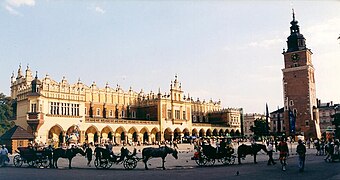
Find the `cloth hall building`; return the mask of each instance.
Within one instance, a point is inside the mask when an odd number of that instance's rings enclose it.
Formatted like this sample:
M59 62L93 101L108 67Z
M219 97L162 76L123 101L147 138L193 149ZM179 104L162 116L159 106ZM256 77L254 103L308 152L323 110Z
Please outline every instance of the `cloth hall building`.
M95 81L89 86L84 84L79 80L74 84L69 84L65 77L59 83L47 75L40 80L36 75L34 79L30 67L27 67L24 75L20 65L17 75L12 74L11 81L11 97L16 100L16 118L15 123L33 134L37 142L61 144L76 131L80 143L87 142L92 142L97 143L110 140L118 144L125 142L153 143L166 140L169 141L187 136L194 136L198 137L211 136L240 135L241 129L241 117L242 109L234 108L223 109L220 102L193 100L189 95L185 96L180 83L177 77L171 83L169 92L164 94L159 93L144 93L143 90L136 92L131 89L125 91L119 86L112 88L107 84L104 88L97 87Z

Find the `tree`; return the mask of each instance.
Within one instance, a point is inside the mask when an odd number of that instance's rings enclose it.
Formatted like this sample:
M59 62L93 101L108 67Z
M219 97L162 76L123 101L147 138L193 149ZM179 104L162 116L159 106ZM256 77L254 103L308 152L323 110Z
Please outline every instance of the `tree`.
M332 124L335 126L335 136L338 140L340 137L340 113L336 113L336 114L330 116L333 118Z
M267 132L268 132L267 129L267 124L265 119L256 119L254 122L254 126L251 126L250 129L254 134L255 138L264 136L268 135Z
M1 135L9 129L14 126L14 122L11 122L8 120L13 119L14 115L13 111L13 107L12 106L14 102L10 97L8 97L2 93L0 93L0 135Z

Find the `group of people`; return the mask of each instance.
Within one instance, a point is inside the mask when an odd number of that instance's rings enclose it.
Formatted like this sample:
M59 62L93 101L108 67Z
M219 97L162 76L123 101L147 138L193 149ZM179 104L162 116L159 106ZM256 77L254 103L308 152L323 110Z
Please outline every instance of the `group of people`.
M279 154L279 158L280 162L282 165L282 170L285 171L286 169L286 160L289 155L289 152L288 145L285 138L283 137L281 137L281 141L279 143L276 148L280 152ZM298 155L298 163L299 171L302 172L304 171L305 164L306 148L304 144L300 138L298 141L297 149L296 147L296 152ZM269 143L267 147L267 151L269 158L267 165L274 165L276 164L273 158L273 143Z

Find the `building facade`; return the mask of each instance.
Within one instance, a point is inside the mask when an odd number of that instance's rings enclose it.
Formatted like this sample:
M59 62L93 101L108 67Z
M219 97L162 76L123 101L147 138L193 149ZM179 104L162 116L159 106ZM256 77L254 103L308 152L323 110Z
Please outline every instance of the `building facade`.
M282 133L285 133L286 129L286 123L284 119L284 108L279 108L279 109L270 113L270 131L273 134L278 135L282 135Z
M253 125L254 127L254 121L258 119L265 119L266 117L265 115L256 113L246 113L245 115L244 113L243 122L243 132L245 137L250 137L254 136L254 133L250 130Z
M12 73L11 82L11 97L16 100L16 118L15 123L33 133L36 141L46 143L53 142L59 144L64 142L76 131L80 142L99 142L111 140L119 144L123 142L143 142L152 143L166 140L170 141L176 139L180 139L185 136L224 136L229 133L240 134L240 130L241 109L225 109L221 108L221 102L193 100L189 95L185 96L181 84L176 76L174 81L170 83L170 88L169 92L164 94L151 92L150 93L136 92L131 89L125 91L119 86L112 88L108 84L103 88L99 88L94 81L90 86L85 85L79 80L74 84L69 84L65 77L59 83L47 75L40 80L37 76L33 78L31 70L28 66L24 75L20 66L16 77Z
M333 104L333 102L322 103L321 100L318 100L319 117L320 121L320 128L321 132L325 137L327 129L328 131L331 130L331 131L335 129L335 125L332 124L333 119L331 116L338 112L338 109L340 106L339 104Z
M284 60L283 79L284 104L284 122L290 122L285 124L286 134L289 135L303 135L308 138L322 137L321 136L319 124L315 84L314 71L314 67L312 63L312 51L306 47L306 40L300 32L298 22L295 18L295 15L293 11L293 20L291 21L290 34L287 41L288 49L283 51Z

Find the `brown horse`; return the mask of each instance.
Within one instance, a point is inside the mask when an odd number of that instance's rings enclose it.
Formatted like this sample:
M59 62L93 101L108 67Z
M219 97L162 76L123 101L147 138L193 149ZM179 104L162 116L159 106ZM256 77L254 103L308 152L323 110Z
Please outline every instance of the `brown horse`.
M241 157L244 158L249 154L254 156L254 161L255 165L257 163L256 160L256 156L259 151L262 150L267 153L266 146L261 144L255 144L248 146L250 145L248 145L243 144L238 147L238 163L241 164Z
M53 154L53 166L56 168L58 168L57 163L58 159L61 158L67 158L69 161L69 169L71 169L71 162L74 157L79 153L84 156L85 156L85 152L80 148L78 147L73 148L68 149L58 148L54 149Z
M166 146L162 146L164 147L155 148L151 147L144 148L142 151L143 162L145 163L145 167L146 171L148 169L147 165L147 161L152 157L161 157L162 159L162 166L163 170L165 170L164 163L165 163L165 159L168 154L172 154L172 156L176 159L178 159L178 154L177 150Z

